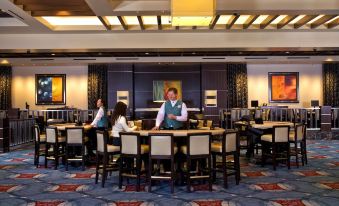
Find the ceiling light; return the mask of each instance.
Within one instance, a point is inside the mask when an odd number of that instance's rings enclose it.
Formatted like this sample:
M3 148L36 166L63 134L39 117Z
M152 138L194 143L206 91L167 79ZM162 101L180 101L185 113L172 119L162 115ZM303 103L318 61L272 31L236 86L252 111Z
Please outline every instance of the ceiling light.
M333 59L332 58L328 58L324 61L333 61Z
M144 54L149 55L149 53L147 52Z
M126 24L129 25L139 25L139 22L137 16L124 16L123 18Z
M43 16L42 18L46 21L51 25L55 26L60 25L74 25L78 26L83 25L102 25L101 21L95 16Z
M216 24L224 24L224 25L228 23L229 19L233 16L231 15L221 15L218 20Z
M158 25L157 16L142 16L143 24L148 25Z
M215 13L215 9L216 1L214 0L172 0L171 3L172 26L208 26L211 22L213 18Z
M50 55L55 56L55 54L53 53Z
M279 23L286 17L288 16L286 15L281 15L278 17L273 21L270 23L274 25Z
M246 21L250 16L251 15L240 15L239 17L234 24L240 24L240 25L245 23Z
M301 20L301 19L305 17L305 15L300 15L297 17L288 24L294 24Z
M258 25L262 23L269 15L260 15L253 23L253 24Z
M0 63L1 64L9 64L9 61L7 59L3 59Z
M117 16L106 16L106 18L108 21L110 25L121 25L121 24Z

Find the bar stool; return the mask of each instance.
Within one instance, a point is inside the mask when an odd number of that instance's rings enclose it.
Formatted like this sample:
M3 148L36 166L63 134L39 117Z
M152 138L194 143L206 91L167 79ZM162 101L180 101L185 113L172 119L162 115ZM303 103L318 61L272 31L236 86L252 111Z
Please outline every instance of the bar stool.
M108 171L112 171L115 169L113 164L109 164L109 157L115 155L120 154L120 148L119 146L109 145L107 144L108 138L108 134L107 130L103 131L96 130L97 141L96 162L96 171L95 184L97 184L98 183L99 173L102 173L102 187L104 187L105 182L107 178L107 175ZM102 165L100 165L100 160L102 160Z
M173 134L169 133L164 133L160 134L156 133L150 133L149 136L149 169L148 174L149 192L151 192L152 188L152 180L166 180L170 182L171 189L171 193L174 193L175 170L174 165L174 158L175 150L174 145ZM171 168L170 176L168 176L152 175L153 171L153 167L152 163L153 159L158 161L163 160L170 160Z
M68 163L71 162L81 162L82 164L82 169L84 172L85 168L85 144L84 128L82 127L66 127L66 150L65 154L66 158L66 171L68 171ZM71 147L75 148L76 147L81 147L81 158L79 157L69 158L69 151Z
M66 138L64 137L59 137L58 135L58 131L56 127L55 127L50 126L46 128L46 138L45 157L45 166L47 169L47 160L53 160L55 161L55 165L54 169L58 169L57 168L59 164L59 157L63 157L63 161L64 160L65 154L64 150L65 146ZM53 147L53 153L51 156L48 151L51 146Z
M277 160L280 159L287 159L287 165L289 170L290 168L290 152L289 137L289 133L290 127L288 126L274 126L273 129L273 134L266 134L261 136L262 152L262 158L261 162L262 166L265 166L267 156L272 158L273 165L273 169L276 170ZM279 152L278 150L279 147Z
M34 163L38 169L39 163L39 157L41 156L45 156L45 149L41 149L41 145L47 146L46 145L46 135L42 134L40 134L40 130L38 125L34 125L32 128L33 130L33 134L35 138L34 137L35 146Z
M123 177L132 178L136 178L137 180L137 186L136 190L140 192L140 179L141 175L142 157L144 157L148 154L149 150L149 146L147 145L141 144L140 135L139 133L127 132L119 132L121 143L120 149L121 153L120 155L119 170L119 188L121 189L122 187ZM136 161L136 168L124 168L123 165L125 158L129 158L133 159L133 164L134 162L134 158ZM134 169L136 174L132 174Z
M187 146L185 146L181 147L182 152L186 155L187 163L187 170L186 174L187 186L187 191L191 193L191 180L203 179L207 179L209 183L209 191L212 191L212 187L211 164L211 135L212 134L204 132L206 133L199 133L189 134L187 138ZM199 175L191 176L191 161L194 160L205 160L207 159L208 160L207 171L205 175L201 168L199 167L200 172L198 170Z
M289 141L290 143L294 143L294 147L289 155L297 157L296 158L296 162L298 168L299 166L299 158L298 156L300 153L302 161L302 166L304 166L306 159L306 134L305 136L306 130L306 125L304 124L296 124L293 132L290 132L289 137ZM298 147L298 142L299 144L300 147Z
M213 161L213 180L217 179L216 178L216 172L223 172L224 186L226 189L228 186L228 176L235 175L236 185L238 185L240 181L240 158L239 160L240 152L240 139L237 132L225 132L223 135L222 141L220 142L214 142L211 144L211 148ZM221 156L222 162L222 167L221 169L217 168L217 162L216 160L217 156ZM233 156L233 159L234 163L232 164L228 162L227 161L227 156ZM233 170L233 172L228 172L228 169Z

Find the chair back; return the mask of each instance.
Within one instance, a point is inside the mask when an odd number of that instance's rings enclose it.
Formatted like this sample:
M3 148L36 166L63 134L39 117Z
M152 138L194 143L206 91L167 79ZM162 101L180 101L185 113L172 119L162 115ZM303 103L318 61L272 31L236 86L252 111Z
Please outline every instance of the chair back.
M239 150L239 140L238 133L236 132L225 132L223 138L223 142L222 142L224 146L224 152L228 153L229 152L235 152Z
M304 138L304 133L305 125L301 124L296 124L295 127L295 140L300 141Z
M107 131L102 131L98 130L96 131L97 143L97 152L99 152L106 153L107 151L107 140L108 136Z
M33 133L35 141L36 142L40 142L40 130L38 125L34 125L33 128Z
M194 133L196 134L192 134L188 135L187 150L187 154L192 155L208 155L210 154L211 142L211 134L209 133Z
M149 134L149 138L150 154L152 156L170 156L174 154L173 135L174 134L168 133L159 134L153 133L155 134Z
M125 154L136 155L140 154L140 137L139 133L127 132L120 132L119 134L120 136L121 144L120 148L121 154Z
M262 111L257 109L256 111L255 109L255 118L262 118Z
M288 126L274 126L273 129L273 142L288 142L289 138L289 133L290 127Z
M232 109L231 112L231 121L237 121L239 118L239 110L235 109Z
M250 110L248 109L241 109L240 112L240 117L242 117L246 115L249 115L250 114Z
M82 127L66 127L66 143L69 144L83 144L84 134L84 128Z
M52 127L50 126L46 128L46 142L49 143L57 143L58 141L58 132L56 127Z
M213 125L213 120L206 120L206 127L207 127L211 128Z
M142 127L142 120L134 120L134 125L137 126L138 129L141 129Z

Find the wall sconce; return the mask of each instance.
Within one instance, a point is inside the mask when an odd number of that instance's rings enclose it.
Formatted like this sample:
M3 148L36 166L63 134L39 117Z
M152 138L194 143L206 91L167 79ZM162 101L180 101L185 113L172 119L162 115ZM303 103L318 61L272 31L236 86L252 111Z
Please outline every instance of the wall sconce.
M129 104L129 91L117 91L117 102L120 102L118 101L125 103L127 106L128 108Z
M205 107L217 107L217 90L205 90Z

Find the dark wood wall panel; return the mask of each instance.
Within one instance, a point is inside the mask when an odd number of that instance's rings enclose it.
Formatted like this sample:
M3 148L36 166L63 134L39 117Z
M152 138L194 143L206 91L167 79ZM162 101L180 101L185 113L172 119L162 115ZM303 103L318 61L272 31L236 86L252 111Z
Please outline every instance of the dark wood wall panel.
M190 107L200 108L200 64L189 64L135 64L135 107L138 108L157 107L161 105L158 103L153 103L153 81L158 80L178 80L182 81L183 101L186 102L187 106Z
M133 64L112 64L109 66L108 73L108 108L114 108L115 105L117 101L117 91L129 91L129 108L133 110Z

